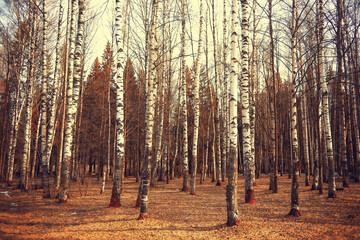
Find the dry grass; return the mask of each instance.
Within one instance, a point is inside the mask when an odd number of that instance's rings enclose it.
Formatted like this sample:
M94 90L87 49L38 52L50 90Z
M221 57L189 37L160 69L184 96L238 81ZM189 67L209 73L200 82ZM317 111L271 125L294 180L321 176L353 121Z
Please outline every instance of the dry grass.
M56 199L43 199L41 190L34 190L30 193L24 193L3 186L0 190L0 239L177 239L360 239L360 183L353 183L350 189L338 192L338 198L332 199L326 198L326 187L324 195L319 195L317 191L313 191L303 185L305 179L301 178L300 195L300 204L302 216L297 218L286 216L290 209L290 179L284 176L279 178L279 193L275 194L268 190L269 181L268 176L262 176L257 182L255 193L256 204L250 205L244 203L244 178L240 177L238 186L239 212L242 225L234 227L226 227L226 218L225 186L217 187L208 179L201 185L197 183L197 195L193 196L180 191L182 179L176 179L167 184L160 182L157 187L151 188L150 195L149 214L151 219L138 221L139 209L134 207L138 189L138 185L133 178L125 178L125 191L121 199L123 206L117 209L107 208L110 200L112 183L108 182L104 194L100 195L100 184L93 178L90 183L87 197L81 197L78 191L79 183L73 183L71 192L72 198L68 204L58 204ZM10 198L5 195L8 190Z

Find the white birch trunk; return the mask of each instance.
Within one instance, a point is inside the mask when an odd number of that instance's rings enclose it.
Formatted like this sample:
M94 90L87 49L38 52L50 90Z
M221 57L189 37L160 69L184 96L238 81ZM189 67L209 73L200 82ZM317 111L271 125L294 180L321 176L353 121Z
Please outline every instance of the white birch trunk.
M47 144L46 146L47 140L47 92L48 82L47 59L47 17L46 0L43 0L43 6L42 10L43 16L43 44L42 69L43 67L42 74L42 82L41 105L41 133L40 137L41 147L41 153L42 173L43 198L50 198L49 180L48 171L49 165L47 159Z
M158 21L158 11L160 0L153 0L151 21L150 34L150 42L149 47L150 51L149 58L149 78L147 82L147 89L146 110L145 115L146 125L144 157L143 166L141 177L141 197L140 214L139 219L144 219L149 218L147 211L148 207L148 203L150 180L150 174L151 164L150 160L152 156L152 140L154 119L155 109L155 98L157 86L156 85L157 68L156 67L156 60L158 45L156 37L156 29Z
M222 133L222 157L221 155L222 163L222 175L221 173L222 178L222 182L225 182L226 177L227 173L226 174L227 165L228 139L229 141L228 132L228 92L228 74L227 53L228 49L227 42L227 28L226 23L227 25L226 12L226 0L224 0L223 3L223 63L222 61L224 74L223 81L223 85L222 100L223 104L222 108L223 124L221 135Z
M68 193L70 181L70 165L72 154L73 138L73 128L74 130L76 111L75 104L73 104L73 74L74 67L75 37L75 20L76 0L71 0L71 5L68 6L71 8L71 21L69 39L69 57L67 67L67 90L66 105L67 107L65 113L66 114L65 119L66 124L65 126L63 158L62 160L61 175L61 181L59 195L59 203L67 203L68 197Z
M291 107L291 133L292 139L291 137L292 151L292 162L293 160L292 169L292 174L291 197L291 209L288 215L296 216L300 216L299 205L299 191L298 189L299 185L298 181L299 177L300 163L298 153L297 124L296 89L297 68L296 53L296 45L297 47L296 39L297 35L296 12L297 4L296 0L293 0L292 13L291 43L292 59L292 84Z
M250 176L253 177L252 181L254 184L254 186L256 186L255 179L255 167L256 163L255 154L255 130L256 108L255 104L256 100L256 93L255 89L258 84L257 83L257 79L255 75L255 71L256 53L256 28L257 24L256 19L256 4L257 4L256 0L254 0L253 3L253 25L252 56L251 66L250 87L250 122L251 144L251 151L252 161L250 164L250 171L254 173Z
M230 81L230 91L229 96L230 106L229 104L230 116L229 118L230 122L230 132L229 130L230 146L228 172L228 182L226 190L227 212L227 226L239 225L240 223L239 215L237 207L238 203L237 198L237 170L238 166L237 153L238 137L237 120L238 114L237 109L238 75L238 61L237 57L239 20L238 15L238 0L232 0L232 12L231 39L231 58Z
M308 137L307 118L307 104L305 90L305 86L302 87L304 88L302 94L303 94L302 99L301 107L302 117L302 123L303 129L302 127L303 137L304 152L305 170L306 171L305 184L306 186L310 186L310 167L309 156L308 141Z
M123 16L125 12L124 1L116 0L116 33L117 55L116 78L116 139L115 152L116 150L115 161L112 194L110 202L109 207L117 207L121 206L121 201L120 197L123 189L123 179L125 159L125 129L124 95L124 82L123 75L126 62L126 58L123 47L124 47L124 35Z
M182 139L183 137L182 154L182 158L183 168L182 172L183 176L183 184L182 191L189 191L188 174L189 170L188 161L188 130L187 115L187 111L186 80L186 74L185 51L186 44L185 39L185 16L186 0L181 0L181 20L182 24L181 41L181 48L180 52L181 62L181 104L182 110L183 128L183 132Z
M156 175L159 165L161 159L162 139L163 135L164 115L164 97L163 99L164 93L164 89L163 84L162 82L159 90L160 94L158 94L159 96L157 103L158 107L157 111L158 121L159 121L155 127L155 146L155 150L152 169L150 186L155 186L157 181L156 176Z
M330 122L329 97L328 88L326 84L326 77L324 69L324 17L323 0L318 0L319 8L318 16L319 18L319 53L318 59L319 57L320 92L322 103L322 109L325 125L325 130L327 159L329 168L329 178L328 197L332 198L336 197L335 170L335 165L333 151L333 147L331 127Z
M34 63L35 59L34 55L35 51L35 40L32 40L30 57L31 65L29 69L29 73L28 78L26 85L26 96L25 111L25 115L24 124L25 122L24 131L24 137L23 156L21 161L20 172L20 179L19 188L22 190L26 190L29 188L26 184L26 177L28 169L27 170L28 161L30 161L31 134L32 109L33 99L33 93Z
M198 147L199 125L200 110L199 112L199 108L200 102L199 96L200 74L200 60L202 44L202 38L203 16L203 5L202 0L200 0L200 19L199 34L198 51L196 60L195 65L196 68L195 73L195 77L194 84L195 82L194 93L195 97L194 116L194 130L193 135L192 158L191 178L190 182L190 195L196 195L196 179L197 169Z
M20 179L19 188L22 190L26 190L29 188L26 184L26 177L28 169L27 170L28 161L30 161L31 134L32 109L33 97L33 87L35 67L35 46L36 36L35 31L37 23L36 20L36 15L37 10L36 8L36 4L33 4L33 25L31 30L31 34L30 38L31 40L29 52L30 65L28 68L28 78L26 83L25 104L24 109L25 107L25 117L24 124L25 122L24 131L24 143L22 155L23 155L21 162L20 171Z
M220 129L220 102L219 98L220 94L220 83L218 73L217 55L217 51L216 46L217 46L216 39L215 17L215 0L213 0L212 3L212 11L213 33L213 48L214 52L215 84L215 110L214 114L215 128L215 148L216 170L216 174L217 186L221 186L221 151L220 146L221 148Z
M270 34L271 68L271 74L269 87L268 92L269 90L269 100L270 110L271 122L270 133L271 137L270 158L271 173L270 180L270 185L269 190L273 190L274 193L277 193L278 189L277 188L277 168L276 164L277 154L277 148L276 139L277 131L276 126L277 128L276 117L276 89L275 80L276 74L275 76L274 55L274 40L273 36L272 15L272 1L274 0L269 0L269 24L270 30L269 28Z
M53 90L52 94L51 99L49 102L49 109L50 107L49 114L49 123L47 135L47 148L46 152L47 156L47 164L49 167L53 144L55 136L55 132L56 108L58 100L60 85L60 80L59 82L61 70L60 61L60 51L61 29L63 11L63 8L62 1L60 1L59 11L58 26L57 38L56 47L56 53L55 68L53 78Z
M249 67L249 51L248 53L249 45L249 4L247 0L241 0L242 12L242 47L241 56L242 60L241 64L242 74L242 82L241 80L242 88L242 122L243 144L243 153L245 169L245 202L251 204L255 203L254 188L255 171L254 170L254 162L252 157L251 142L250 119L250 98Z
M35 140L35 146L34 153L32 161L31 170L31 178L34 179L35 175L35 168L37 164L38 158L37 159L38 146L38 142L40 133L40 129L41 121L40 123L41 117L41 111L39 114L39 118L38 120L36 133ZM30 169L29 170L30 172Z

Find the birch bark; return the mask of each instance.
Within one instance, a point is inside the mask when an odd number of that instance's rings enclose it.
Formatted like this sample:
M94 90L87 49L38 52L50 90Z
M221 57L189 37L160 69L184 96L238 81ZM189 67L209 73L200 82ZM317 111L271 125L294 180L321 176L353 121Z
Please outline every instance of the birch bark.
M216 182L217 180L216 186L221 186L221 143L220 134L221 136L220 129L220 102L219 98L220 94L220 83L218 73L217 48L216 50L217 45L216 40L215 16L215 0L213 0L212 3L212 9L213 37L213 48L215 74L215 109L214 113L215 131L215 152L214 152L216 163Z
M40 140L41 144L41 153L42 173L43 198L50 198L49 178L48 174L49 166L47 159L47 119L47 91L48 83L47 85L48 80L47 65L47 17L46 0L43 0L42 12L43 14L43 42L42 69L43 67L42 74L42 82L41 105L41 136Z
M230 141L228 173L228 183L226 189L227 213L227 226L239 225L240 223L239 214L237 208L238 203L237 200L237 170L238 166L237 161L237 141L238 137L237 122L237 101L238 79L238 61L237 57L238 35L239 22L238 13L238 0L232 0L232 8L231 13L232 17L231 34L231 55L230 78L230 88L229 99L230 103L229 106L230 114L229 118L230 122L230 129L229 133Z
M62 0L60 2L59 9L58 28L56 46L56 53L55 68L53 78L53 92L51 98L49 102L49 123L47 135L47 148L46 152L47 164L49 167L53 144L55 136L55 132L56 108L58 100L60 85L60 80L59 82L61 70L59 69L61 68L60 63L60 51L61 29L62 19L63 13L63 9Z
M73 79L75 43L75 12L77 5L76 0L71 0L71 5L69 5L71 12L71 21L69 39L69 56L67 68L68 73L67 80L67 92L66 103L65 120L66 124L64 130L64 146L62 163L61 172L61 179L59 195L59 203L67 203L69 196L70 173L71 149L73 145L73 127L74 129L76 111L75 104L73 104Z
M195 96L194 125L193 140L192 153L192 157L191 161L192 165L191 171L190 190L190 195L196 195L196 180L197 168L198 148L199 126L199 121L200 113L199 109L200 101L199 96L200 74L200 60L202 44L202 38L203 16L203 4L202 0L200 0L200 19L199 34L198 51L196 60L195 65L196 68L195 73L195 77L194 84L195 82L194 92Z
M298 189L299 185L298 181L299 177L300 163L298 153L297 125L296 88L297 69L296 52L296 48L297 42L296 44L297 28L297 23L296 12L297 4L296 0L293 0L292 13L291 43L292 59L292 84L291 107L291 128L292 160L293 161L292 168L292 174L291 197L291 209L288 215L295 216L300 216L301 214L299 210L299 191Z
M320 87L320 92L322 103L322 109L325 126L324 125L325 130L326 144L327 159L329 168L329 177L328 198L336 198L335 169L335 165L333 153L333 145L331 128L330 121L329 101L329 97L328 88L326 84L326 78L324 68L324 18L323 0L318 0L319 7L319 11L318 15L319 19L319 51L318 53L319 63Z
M250 116L250 99L249 68L249 51L248 53L249 45L249 4L247 0L241 0L242 12L242 43L241 56L242 60L241 64L242 78L241 84L242 90L242 130L243 150L243 154L245 166L245 202L251 204L255 203L254 188L255 173L254 168L254 163L252 155L251 141Z
M116 0L116 34L117 54L116 77L116 139L115 152L116 150L115 161L112 194L109 206L107 207L117 207L121 206L121 195L123 188L123 181L125 158L125 148L124 113L124 81L123 77L124 69L126 63L126 59L123 47L124 45L124 34L123 23L124 5L121 0Z
M140 215L138 219L140 220L150 218L147 212L148 206L148 200L150 181L150 174L151 164L150 160L152 156L152 142L153 128L155 107L156 83L156 75L157 71L156 64L156 53L158 46L156 35L156 29L158 21L158 11L160 0L153 0L151 21L150 32L150 41L149 48L150 52L149 57L149 78L147 82L147 89L146 110L145 115L146 123L145 144L143 166L141 177L141 196Z
M181 48L180 52L181 62L181 104L182 110L183 128L183 132L182 139L183 137L182 154L182 158L183 168L182 172L183 176L183 184L182 191L189 191L188 175L189 171L188 160L188 131L187 116L186 81L186 74L185 51L186 44L185 39L185 27L186 23L185 18L186 0L181 0L181 20L182 24L181 41Z

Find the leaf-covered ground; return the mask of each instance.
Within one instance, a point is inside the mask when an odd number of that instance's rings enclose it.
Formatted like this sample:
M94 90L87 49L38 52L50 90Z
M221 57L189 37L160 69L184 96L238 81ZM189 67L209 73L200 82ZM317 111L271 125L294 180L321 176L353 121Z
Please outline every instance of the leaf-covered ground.
M279 193L275 194L268 190L269 182L269 176L263 176L256 181L258 185L255 189L256 204L250 205L244 203L244 178L240 175L238 187L239 212L242 225L234 227L226 227L225 185L218 187L208 179L202 184L197 183L197 195L193 196L180 191L182 184L182 179L173 179L169 185L159 181L158 186L150 189L150 195L149 214L151 218L147 220L137 220L139 209L134 207L139 185L134 178L126 178L121 208L107 208L110 200L112 182L108 182L104 194L100 195L100 184L95 178L89 179L87 195L81 197L79 187L84 195L86 186L73 181L71 187L71 198L68 204L59 204L55 198L49 199L42 199L42 190L34 190L25 193L6 186L2 183L0 190L0 239L360 239L360 183L352 183L349 189L337 192L339 198L327 199L327 183L323 195L304 186L304 179L300 177L300 197L301 217L292 217L286 216L290 209L290 187L291 181L287 176L279 177Z

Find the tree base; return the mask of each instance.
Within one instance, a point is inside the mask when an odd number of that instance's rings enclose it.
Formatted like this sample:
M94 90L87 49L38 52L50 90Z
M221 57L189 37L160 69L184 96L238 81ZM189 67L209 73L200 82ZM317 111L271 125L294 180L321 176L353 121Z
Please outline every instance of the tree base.
M237 226L239 226L241 223L240 219L236 219L235 221L231 220L233 221L228 221L227 224L228 227Z
M343 183L343 187L346 188L350 188L350 186L348 182L344 181Z
M254 190L248 189L246 193L245 202L246 203L250 204L254 204L256 203L254 194Z
M217 182L216 185L217 186L222 186L222 183L221 182Z
M312 185L311 190L319 190L317 189L319 188L314 185Z
M141 206L141 202L140 197L137 197L135 205L135 208L137 208Z
M174 177L171 177L170 180L174 180Z
M120 199L118 197L114 196L112 196L110 202L108 206L108 208L119 208L121 206L120 201Z
M289 213L288 212L288 216L300 217L301 215L300 211L296 209L291 209Z
M140 216L136 219L139 220L145 220L150 218L148 214L146 213L144 214L140 214Z
M337 197L336 193L332 193L328 194L328 197L326 198L337 198Z
M198 194L190 192L190 195L195 196Z
M184 186L181 191L184 192L188 192L189 190L189 186Z
M256 182L255 183L254 181L253 186L258 186Z
M310 186L310 182L307 178L305 181L305 186Z

